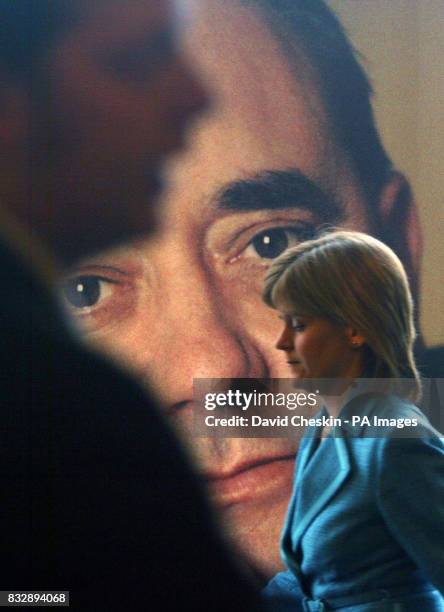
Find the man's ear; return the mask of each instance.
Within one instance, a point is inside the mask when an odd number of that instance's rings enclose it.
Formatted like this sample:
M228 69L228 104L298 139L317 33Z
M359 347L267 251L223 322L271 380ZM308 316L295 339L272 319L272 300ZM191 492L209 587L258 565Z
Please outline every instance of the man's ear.
M378 236L396 252L405 266L411 285L413 295L416 299L418 288L420 264L422 249L422 241L417 212L413 194L409 183L402 173L396 171L392 171L387 182L381 192L378 205L380 227L376 228Z

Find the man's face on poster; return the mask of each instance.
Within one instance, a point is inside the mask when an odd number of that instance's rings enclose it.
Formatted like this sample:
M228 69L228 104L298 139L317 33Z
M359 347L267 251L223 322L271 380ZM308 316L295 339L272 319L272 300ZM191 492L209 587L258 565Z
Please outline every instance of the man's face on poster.
M127 362L160 393L168 415L195 456L223 518L238 544L267 576L280 568L278 542L292 485L296 441L289 439L242 439L194 438L192 432L193 378L290 377L285 359L274 347L281 326L278 317L261 301L262 280L269 264L286 248L312 236L319 227L327 223L365 231L370 229L364 195L349 159L333 140L331 124L319 92L318 75L300 50L300 62L291 63L258 14L234 1L211 0L197 3L197 20L186 42L189 60L208 87L213 100L212 109L192 127L188 149L169 165L169 188L163 197L161 228L153 239L81 264L70 279L68 292L71 309L86 327L92 340Z

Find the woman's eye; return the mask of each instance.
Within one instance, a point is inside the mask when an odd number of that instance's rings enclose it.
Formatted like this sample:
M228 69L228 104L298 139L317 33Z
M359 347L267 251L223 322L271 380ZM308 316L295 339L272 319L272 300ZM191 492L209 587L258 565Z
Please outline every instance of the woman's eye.
M300 332L304 330L305 329L305 325L301 323L292 323L291 326L294 331Z
M254 256L266 259L273 259L277 257L289 247L294 246L302 241L313 238L315 234L315 229L313 225L305 225L298 227L273 227L262 231L255 235L247 247L245 253L248 256Z
M98 276L90 275L88 276L78 276L68 280L64 285L62 289L62 294L69 307L74 311L79 311L94 308L99 302L107 297L111 294L113 281Z
M307 326L307 322L294 315L290 316L286 319L289 326L290 326L292 330L300 332L304 330Z

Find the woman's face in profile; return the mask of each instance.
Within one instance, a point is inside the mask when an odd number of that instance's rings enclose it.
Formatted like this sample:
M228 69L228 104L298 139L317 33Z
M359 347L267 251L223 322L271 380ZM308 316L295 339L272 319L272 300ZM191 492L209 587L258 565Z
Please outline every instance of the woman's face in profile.
M283 329L276 344L276 348L285 352L287 362L296 380L311 378L327 379L332 378L352 378L360 375L362 370L360 353L353 344L353 331L350 327L346 327L334 324L326 319L308 316L293 316L282 312Z

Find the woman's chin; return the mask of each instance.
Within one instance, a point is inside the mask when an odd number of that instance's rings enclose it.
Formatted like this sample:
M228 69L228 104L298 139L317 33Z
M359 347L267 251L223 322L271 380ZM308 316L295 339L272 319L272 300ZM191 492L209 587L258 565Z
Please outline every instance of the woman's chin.
M292 369L292 377L294 381L301 382L311 378L303 369L299 368L294 368L296 369Z

